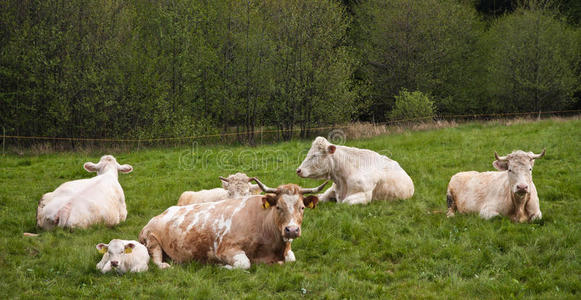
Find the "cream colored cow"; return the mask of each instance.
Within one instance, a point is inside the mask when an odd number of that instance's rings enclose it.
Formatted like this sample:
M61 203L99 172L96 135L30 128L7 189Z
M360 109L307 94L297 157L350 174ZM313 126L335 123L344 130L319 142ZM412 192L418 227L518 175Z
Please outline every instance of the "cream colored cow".
M501 157L495 152L495 160L492 165L500 171L481 172L471 171L458 173L453 176L448 184L447 195L448 217L454 216L454 212L467 213L474 212L479 213L482 218L489 219L499 215L508 216L515 222L524 222L542 218L537 191L532 179L532 170L535 160L545 155L545 150L540 154L517 150L506 156Z
M218 178L221 180L223 188L216 188L208 190L190 191L183 192L178 201L178 206L188 205L190 204L208 202L214 202L226 199L235 198L260 193L260 188L255 184L250 183L253 179L242 173L236 173L225 178L221 176Z
M56 227L77 228L86 228L92 224L101 223L112 226L125 221L127 214L124 193L118 179L118 172L129 173L134 169L129 165L119 165L114 157L110 155L104 155L97 164L88 161L83 167L90 172L97 172L97 176L87 179L82 179L64 183L52 192L44 194L39 202L37 210L37 226L46 230Z
M414 193L413 181L397 162L385 156L370 150L334 145L322 137L316 137L306 157L296 171L297 175L304 178L333 179L333 184L325 193L320 196L320 200L324 202L334 198L338 203L357 204L366 204L374 200L410 199Z

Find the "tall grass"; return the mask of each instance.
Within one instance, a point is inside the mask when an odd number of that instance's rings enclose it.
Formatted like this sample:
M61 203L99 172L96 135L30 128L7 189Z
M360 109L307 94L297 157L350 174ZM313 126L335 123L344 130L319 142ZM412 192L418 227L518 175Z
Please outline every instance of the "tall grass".
M483 298L576 298L581 291L581 213L581 120L545 120L536 123L494 124L469 123L451 128L400 133L374 138L346 141L345 145L376 150L397 160L415 181L416 193L412 199L392 202L378 201L366 206L349 206L333 203L324 203L305 213L302 237L292 243L298 262L282 265L254 265L249 271L231 270L195 262L160 271L151 263L149 272L120 276L100 273L94 268L100 257L94 245L116 238L135 239L149 219L176 203L181 192L219 186L218 176L241 171L259 178L270 186L293 182L305 187L315 187L320 181L299 178L293 173L311 144L307 141L255 147L192 146L185 148L147 150L125 153L113 153L120 163L132 164L135 172L118 176L125 192L129 213L127 221L113 228L98 225L86 230L41 232L40 237L23 237L22 232L35 232L35 214L37 202L43 193L53 190L64 181L93 176L82 169L84 161L97 161L102 153L78 153L7 156L0 159L0 298L76 297L131 298L137 297L228 298L368 298L372 297ZM491 171L494 150L503 155L517 149L539 152L547 148L547 155L536 162L533 177L539 193L543 221L530 224L514 224L504 217L486 221L475 215L458 215L450 220L445 217L445 191L449 178L457 172L465 170Z

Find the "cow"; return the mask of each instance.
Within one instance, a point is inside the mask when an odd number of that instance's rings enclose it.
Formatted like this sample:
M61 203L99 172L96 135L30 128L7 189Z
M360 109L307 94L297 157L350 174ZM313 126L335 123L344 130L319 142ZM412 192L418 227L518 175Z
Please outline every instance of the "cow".
M489 219L499 215L508 216L515 222L533 221L542 218L537 191L532 179L532 168L536 159L542 158L545 154L545 149L539 154L517 150L506 156L501 157L495 152L495 159L492 164L498 171L481 172L471 171L458 173L451 177L447 190L447 203L448 209L447 216L452 217L456 211L463 213L477 212L483 219Z
M98 270L104 273L114 270L119 274L123 274L127 272L140 272L147 271L150 258L149 254L145 246L136 241L113 239L108 244L100 243L96 245L96 248L103 256L101 260L96 266Z
M190 191L183 192L179 198L177 206L182 206L196 203L213 202L231 198L236 198L253 194L259 194L260 190L259 185L251 184L252 178L249 178L245 173L236 173L225 178L221 176L219 178L222 183L223 188L216 188L208 190Z
M52 192L44 194L38 203L37 214L37 226L45 230L49 230L55 227L72 228L86 228L93 224L102 223L108 226L113 226L126 220L127 213L124 192L118 180L118 172L129 173L134 169L129 164L119 165L114 157L110 155L104 155L97 164L90 162L84 163L84 168L89 172L98 172L96 177L65 182Z
M281 185L277 188L269 188L255 178L255 180L265 195L254 195L214 202L199 203L185 206L173 206L151 220L142 230L138 240L146 246L152 258L153 263L162 269L171 266L162 260L164 254L176 263L184 263L194 260L205 263L215 263L222 264L227 268L249 269L252 263L280 263L296 261L290 246L293 240L301 236L301 226L305 207L314 208L318 201L317 196L302 197L306 194L318 193L327 182L316 188L306 189L294 184Z
M356 204L366 204L374 200L408 199L412 197L414 193L413 181L397 162L385 156L370 150L331 144L325 137L316 137L305 159L296 170L297 175L304 178L327 179L333 180L333 184L324 194L320 195L320 201L324 202L334 199L339 203Z

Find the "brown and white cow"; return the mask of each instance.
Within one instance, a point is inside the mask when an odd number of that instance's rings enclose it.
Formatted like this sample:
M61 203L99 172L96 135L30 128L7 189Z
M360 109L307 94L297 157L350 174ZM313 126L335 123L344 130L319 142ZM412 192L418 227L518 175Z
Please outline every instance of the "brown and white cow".
M162 269L171 266L162 260L163 252L177 264L195 260L202 262L219 263L229 268L249 268L252 263L278 263L295 261L294 254L290 248L291 241L301 235L301 226L305 207L314 208L319 200L316 196L303 197L303 194L317 193L324 187L325 183L316 188L305 189L293 184L282 185L277 188L268 188L257 179L255 180L266 195L257 195L214 202L199 203L185 206L173 206L151 220L142 230L139 236L140 242L146 245L154 263Z
M237 198L254 194L260 194L260 189L257 185L249 183L254 179L243 173L236 173L225 178L221 176L219 178L222 183L222 188L216 188L207 190L193 191L187 191L182 193L178 201L179 206L187 205L197 203L210 202L214 202L226 199Z
M454 210L463 213L478 212L483 219L489 219L499 215L508 216L515 222L524 222L543 218L539 206L539 200L536 188L532 180L532 169L535 160L544 156L545 150L540 154L518 150L506 156L501 157L495 152L495 160L492 165L500 171L480 172L473 171L456 173L450 180L447 191L448 218L454 216Z
M323 202L334 198L338 203L357 204L366 204L374 200L408 199L414 195L414 185L412 180L399 163L385 156L370 150L331 144L325 137L316 137L306 157L296 171L297 175L304 178L333 179L333 185L319 198Z
M126 220L127 213L124 192L118 180L118 172L127 173L132 171L133 167L129 165L120 165L112 155L104 155L97 164L88 161L83 167L89 172L97 172L97 176L91 178L71 181L62 184L52 192L44 194L39 202L37 210L37 226L46 230L56 227L79 228L85 228L96 223L104 223L110 227Z

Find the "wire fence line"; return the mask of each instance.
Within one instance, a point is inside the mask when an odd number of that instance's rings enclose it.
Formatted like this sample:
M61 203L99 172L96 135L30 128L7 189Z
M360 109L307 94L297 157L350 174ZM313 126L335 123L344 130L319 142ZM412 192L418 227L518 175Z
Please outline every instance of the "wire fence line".
M251 134L277 133L288 132L299 132L301 131L314 132L325 130L333 130L349 128L350 124L332 125L319 127L286 129L263 129L251 131L228 132L224 133L189 136L173 137L147 138L96 138L74 137L59 137L6 135L6 127L3 127L3 153L5 152L6 142L7 139L18 140L59 141L80 142L102 142L125 143L148 143L193 140L208 138L218 138L236 136L243 136ZM496 119L525 116L530 116L553 115L559 116L568 115L572 115L581 113L581 109L577 110L569 110L536 112L523 112L501 113L471 114L450 114L424 117L393 120L373 123L376 126L383 126L398 125L429 121L460 121L473 120Z

